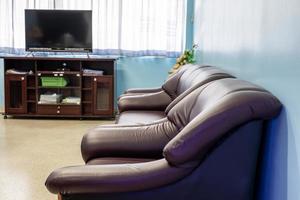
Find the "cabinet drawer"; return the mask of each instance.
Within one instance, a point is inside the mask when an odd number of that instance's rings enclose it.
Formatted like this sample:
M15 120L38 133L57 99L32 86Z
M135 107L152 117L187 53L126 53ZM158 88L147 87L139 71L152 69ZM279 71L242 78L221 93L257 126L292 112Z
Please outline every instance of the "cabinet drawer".
M75 106L71 105L73 106L69 105L65 105L67 106L60 106L60 114L63 115L79 115L81 114L80 110L80 106L74 105Z
M55 105L38 105L37 109L37 113L43 115L57 115L57 106Z
M80 110L80 106L74 105L75 106L71 105L38 105L38 112L36 113L43 115L79 115L81 114Z

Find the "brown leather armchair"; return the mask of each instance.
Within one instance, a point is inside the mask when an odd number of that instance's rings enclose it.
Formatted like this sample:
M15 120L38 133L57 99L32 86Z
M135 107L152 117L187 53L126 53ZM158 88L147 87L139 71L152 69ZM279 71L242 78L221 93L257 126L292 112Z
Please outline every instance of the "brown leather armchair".
M84 136L82 143L82 155L87 165L60 168L51 173L46 182L46 186L50 192L61 195L63 200L90 200L141 199L145 200L156 199L226 200L230 199L249 200L254 198L259 151L266 121L277 116L281 108L281 104L272 94L260 87L245 81L228 78L210 82L194 90L171 108L167 109L165 118L148 124L140 125L118 125L100 126L92 130Z
M209 82L220 79L227 78L233 78L233 76L222 70L216 67L208 66L204 66L189 64L184 66L175 74L168 79L160 88L140 89L131 89L125 92L118 100L119 115L117 119L117 124L143 124L155 121L166 117L165 112L164 112L167 107L175 104L171 102L177 102L193 91L195 89Z
M141 94L152 93L159 92L163 90L163 86L159 87L153 88L131 88L125 91L123 95L122 95L117 99L119 99L124 96L129 95ZM211 66L206 65L200 66L202 65L189 64L185 64L187 65L182 66L180 70L177 71L177 73L183 73L185 70L190 69L196 67L196 68L200 67L202 68L209 67ZM171 75L170 75L163 85L168 84L169 80L170 82L173 77L174 79L174 76L178 76L179 75L175 73Z

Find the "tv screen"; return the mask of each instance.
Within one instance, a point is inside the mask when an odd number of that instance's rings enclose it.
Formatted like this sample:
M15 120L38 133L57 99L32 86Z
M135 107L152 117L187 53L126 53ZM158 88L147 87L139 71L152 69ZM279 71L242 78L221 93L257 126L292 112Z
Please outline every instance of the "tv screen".
M92 52L92 11L74 10L25 10L25 17L26 51L79 51Z

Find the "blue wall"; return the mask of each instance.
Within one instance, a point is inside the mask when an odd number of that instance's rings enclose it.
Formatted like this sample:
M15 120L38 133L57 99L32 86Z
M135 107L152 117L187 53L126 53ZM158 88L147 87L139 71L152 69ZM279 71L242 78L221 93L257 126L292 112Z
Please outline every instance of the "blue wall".
M116 73L117 73L116 86L116 97L123 93L125 89L136 87L156 87L161 85L168 76L168 72L175 62L175 58L155 57L122 57L117 60ZM3 90L4 92L3 85L3 61L4 60L0 59L0 110L4 107Z
M195 0L194 42L199 44L199 49L197 53L197 59L199 63L211 64L219 66L234 74L238 77L259 84L269 90L281 100L284 105L284 109L279 117L271 122L267 137L267 143L263 167L263 179L261 183L259 199L268 200L300 200L300 162L300 81L300 0L228 0L224 1L212 0Z

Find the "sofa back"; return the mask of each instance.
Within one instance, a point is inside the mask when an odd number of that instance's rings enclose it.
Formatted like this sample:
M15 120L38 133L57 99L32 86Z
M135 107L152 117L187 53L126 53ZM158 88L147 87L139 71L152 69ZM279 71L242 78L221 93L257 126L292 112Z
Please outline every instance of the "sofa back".
M170 109L167 114L168 119L175 124L180 131L164 148L164 156L169 162L175 165L182 164L188 161L195 160L201 160L212 147L229 131L234 128L252 120L260 119L265 120L275 117L280 112L281 104L277 98L263 88L248 82L236 79L229 78L218 80L208 83L201 87L196 89Z
M180 69L180 70L168 79L162 86L162 88L173 100L191 88L195 87L196 86L201 86L204 84L214 80L225 78L233 78L233 76L222 70L218 68L211 66L203 66L192 64L188 64L184 66Z

